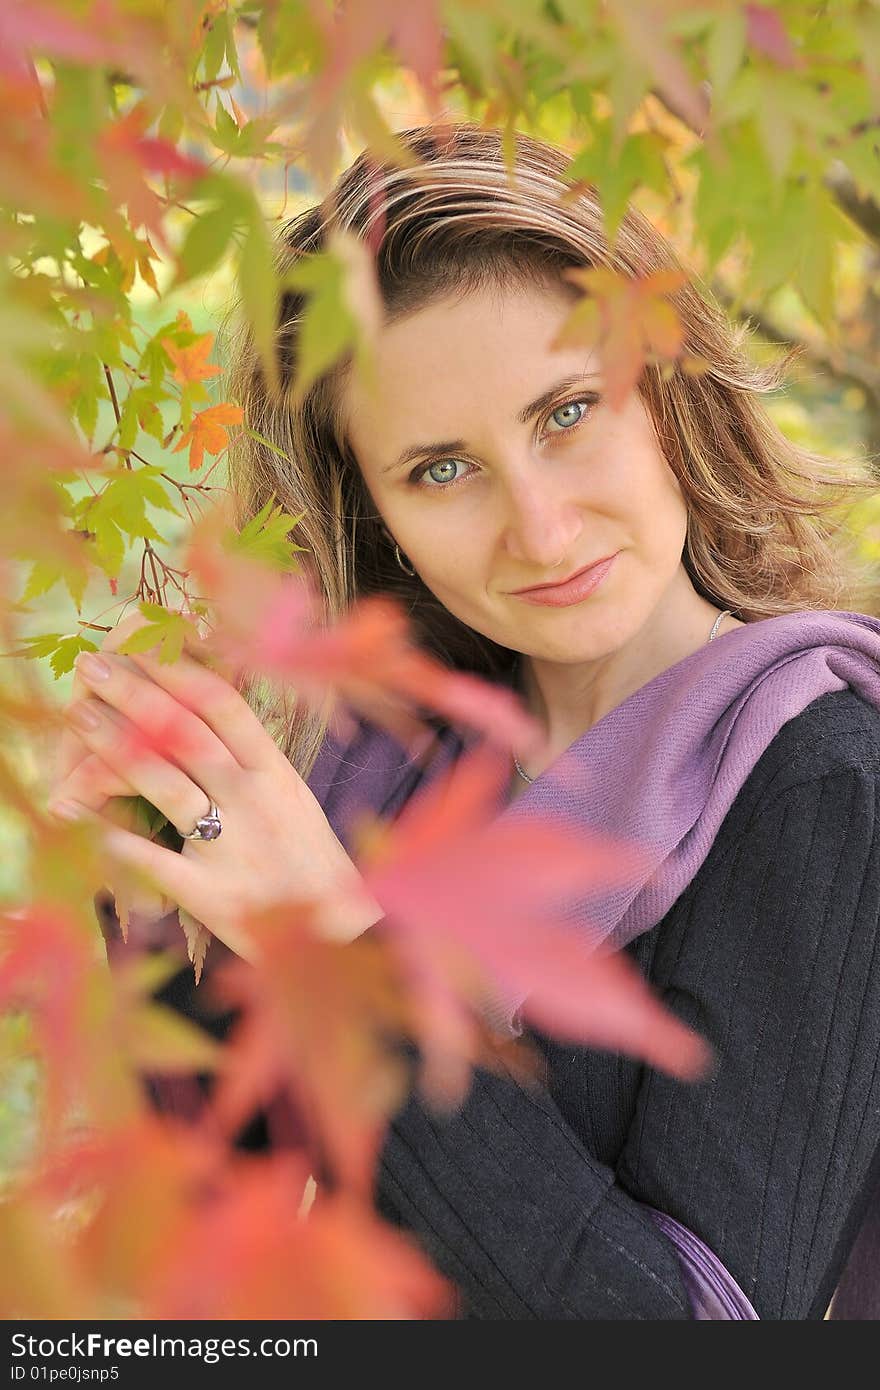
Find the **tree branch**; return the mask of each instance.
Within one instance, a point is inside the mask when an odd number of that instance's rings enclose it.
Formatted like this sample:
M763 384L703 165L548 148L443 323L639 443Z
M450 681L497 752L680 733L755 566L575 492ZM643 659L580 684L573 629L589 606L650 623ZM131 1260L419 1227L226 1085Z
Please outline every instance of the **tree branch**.
M875 402L880 402L880 370L873 370L857 356L842 349L836 349L815 340L794 337L779 325L763 310L747 306L738 307L727 290L716 281L712 286L714 294L736 319L753 327L768 341L780 347L801 349L810 362L825 375L843 385L855 385L866 392Z
M850 219L871 239L880 245L880 205L873 199L859 194L855 181L843 162L836 160L824 178L824 183L834 195L838 204Z

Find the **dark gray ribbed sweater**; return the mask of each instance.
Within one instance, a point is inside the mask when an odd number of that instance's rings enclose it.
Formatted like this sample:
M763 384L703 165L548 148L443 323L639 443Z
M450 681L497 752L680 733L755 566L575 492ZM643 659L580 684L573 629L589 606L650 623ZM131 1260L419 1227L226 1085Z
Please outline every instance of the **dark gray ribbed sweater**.
M763 1319L822 1319L880 1169L880 713L849 689L822 696L782 727L744 783L696 877L661 922L626 947L669 1006L710 1040L718 1056L714 1073L700 1084L677 1081L634 1060L529 1034L547 1059L546 1084L528 1087L479 1069L463 1108L447 1120L433 1116L415 1093L393 1120L380 1160L377 1200L382 1215L408 1230L461 1293L461 1316L485 1319L688 1319L690 1312L673 1247L640 1205L644 1202L667 1212L698 1234L729 1268ZM158 995L223 1036L230 1018L208 1018L186 968ZM266 1132L258 1119L240 1142L260 1148Z

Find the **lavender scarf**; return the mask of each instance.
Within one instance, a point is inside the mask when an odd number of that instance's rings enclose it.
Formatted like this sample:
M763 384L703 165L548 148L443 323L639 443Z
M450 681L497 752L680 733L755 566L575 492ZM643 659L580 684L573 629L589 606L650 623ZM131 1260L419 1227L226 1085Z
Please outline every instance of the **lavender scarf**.
M740 788L780 728L823 694L848 687L880 709L880 619L854 612L805 610L751 623L720 636L658 675L592 726L511 802L499 810L500 816L554 816L649 847L649 863L630 881L563 906L563 918L574 925L587 919L608 943L620 948L661 920L695 876ZM413 764L390 734L376 729L366 750L348 752L330 742L322 750L308 781L343 844L351 815L365 807L388 817L403 805L414 785ZM754 1311L725 1269L695 1236L663 1213L651 1213L675 1241L692 1294L696 1318L756 1318ZM862 1236L847 1270L846 1316L858 1318L878 1291L848 1279L852 1268L866 1265ZM476 740L467 734L440 740L426 776L434 777ZM516 1034L516 1013L524 998L501 988L493 1022Z

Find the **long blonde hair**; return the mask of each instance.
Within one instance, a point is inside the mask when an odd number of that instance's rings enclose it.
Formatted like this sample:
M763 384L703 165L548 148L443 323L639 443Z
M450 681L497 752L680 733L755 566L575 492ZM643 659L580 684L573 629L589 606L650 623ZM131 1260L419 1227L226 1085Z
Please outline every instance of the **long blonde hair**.
M868 463L854 460L846 476L827 459L794 444L775 425L760 398L782 385L791 354L778 364L758 366L748 356L746 327L734 327L710 292L690 278L671 297L684 329L684 353L709 363L702 375L647 365L639 386L665 456L678 479L690 514L683 562L698 593L748 622L804 608L858 607L868 590L869 577L843 549L844 534L830 514L845 501L878 489ZM559 273L568 266L606 267L633 277L680 265L666 240L634 207L627 210L613 246L606 239L599 201L589 188L573 188L562 175L570 159L561 150L521 133L516 136L515 180L505 165L500 131L464 123L414 128L397 136L418 162L409 168L380 163L366 150L344 171L324 201L284 224L278 235L275 266L281 275L302 257L324 248L330 228L342 229L371 244L387 323L441 298L480 287L554 284L572 289ZM497 680L509 672L514 653L464 625L443 607L419 579L402 571L341 426L338 385L350 359L340 361L294 404L289 388L296 365L304 297L288 289L280 296L276 341L282 390L269 391L251 333L235 305L225 323L230 355L226 394L244 407L246 424L272 442L284 457L244 435L230 451L229 478L235 520L242 525L273 496L290 514L304 513L293 538L308 549L298 558L314 582L328 623L338 618L359 598L376 593L394 594L408 613L418 641L445 665ZM307 777L328 728L327 711L297 710L293 693L250 680L242 690L302 777Z

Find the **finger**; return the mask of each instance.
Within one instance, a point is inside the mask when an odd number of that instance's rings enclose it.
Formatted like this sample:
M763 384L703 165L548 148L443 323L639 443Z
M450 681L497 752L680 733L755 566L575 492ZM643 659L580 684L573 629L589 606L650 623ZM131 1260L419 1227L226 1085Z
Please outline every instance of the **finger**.
M253 964L259 959L259 950L250 933L242 926L231 923L227 914L221 924L210 910L210 891L206 891L204 863L117 828L109 827L97 820L102 834L102 842L111 862L123 871L127 870L137 878L143 876L149 885L201 921L234 952Z
M173 824L181 835L189 834L198 819L208 813L208 799L222 800L224 794L208 793L173 762L155 752L146 741L142 730L102 700L92 698L71 707L66 716L74 720L94 719L94 727L80 729L81 736L90 748L134 789L134 794L144 797Z
M135 797L139 794L126 778L111 767L97 754L89 752L87 746L79 740L83 753L82 759L65 778L53 786L47 806L48 814L55 814L56 803L68 801L84 804L94 811L101 811L111 798L126 797Z
M269 733L242 695L228 679L184 652L173 663L165 664L147 653L137 652L130 655L145 676L169 694L176 702L192 712L221 739L240 767L252 770L270 770L282 754Z
M54 790L66 778L77 764L88 754L88 750L73 728L66 727L61 730L55 754L51 785ZM106 633L100 646L101 651L114 651L133 632L148 620L137 610L125 618L115 627ZM90 694L89 688L79 671L74 666L74 674L68 706ZM129 656L119 654L117 660L134 671L138 670Z
M120 725L132 731L133 741L127 750L119 749L117 756L137 757L140 747L174 763L213 800L220 802L232 789L242 769L222 738L194 713L145 675L121 668L115 655L102 658L100 671L90 674L90 662L80 661L81 672L99 699L94 712L100 714L101 707L113 709L120 717ZM188 814L191 800L188 796L181 808ZM119 767L119 763L108 758L112 766Z
M95 755L89 754L59 789L58 797L46 810L59 821L80 821L88 815L96 815L103 810L103 818L123 831L144 835L142 814L135 799L137 795ZM105 875L105 888L113 895L120 922L126 932L131 914L135 912L147 919L163 918L173 906L164 894L117 866L115 871ZM115 791L109 801L96 787L113 785L114 778L125 790ZM80 769L94 769L78 778Z

